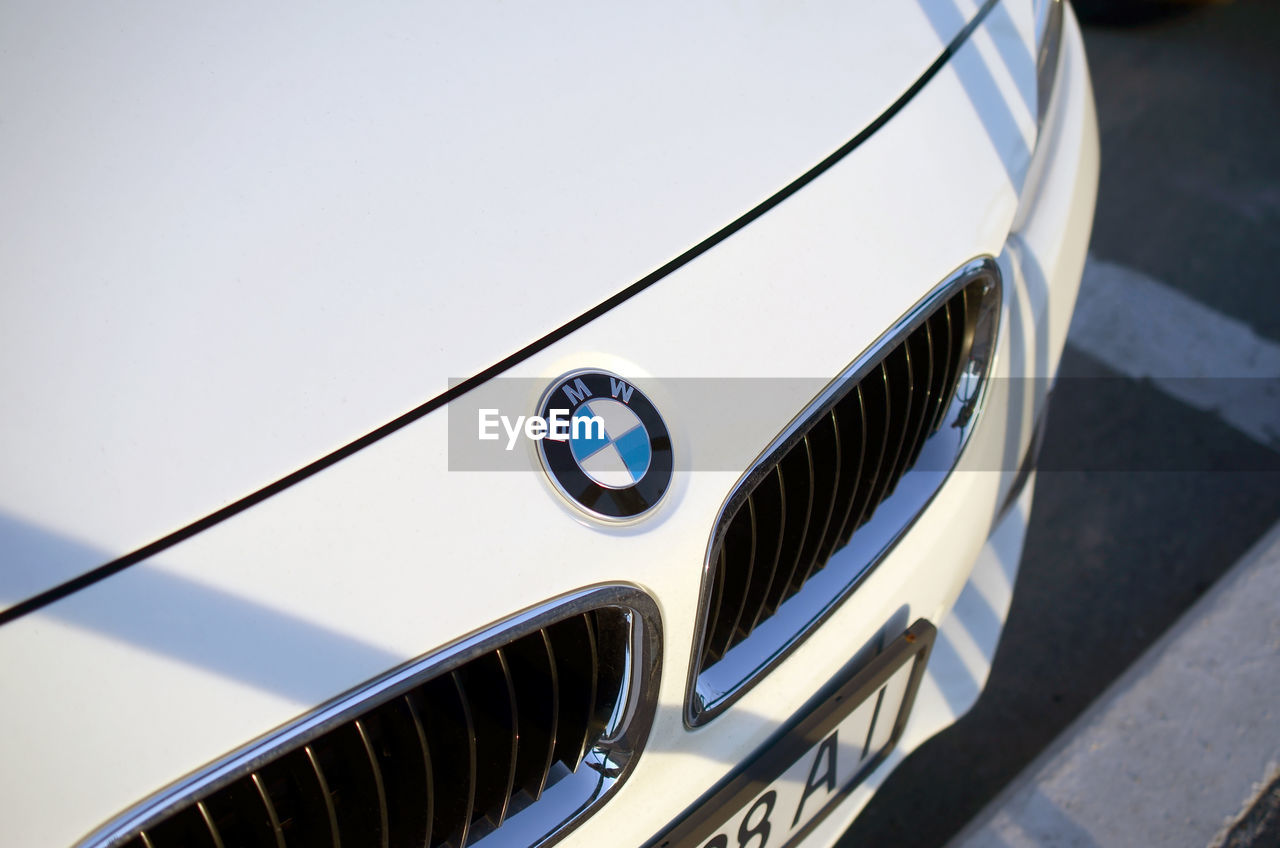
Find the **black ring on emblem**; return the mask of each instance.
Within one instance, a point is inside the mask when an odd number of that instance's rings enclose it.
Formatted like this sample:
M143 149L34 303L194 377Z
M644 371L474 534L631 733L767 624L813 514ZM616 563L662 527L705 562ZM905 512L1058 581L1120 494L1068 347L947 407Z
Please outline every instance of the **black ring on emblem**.
M539 407L539 415L550 420L552 409L567 410L570 420L583 403L593 400L607 399L623 402L640 421L648 434L651 459L644 476L633 486L626 488L610 488L593 481L579 466L568 439L561 441L545 438L539 440L539 454L547 474L559 490L578 507L592 516L606 520L623 521L636 517L653 508L669 488L673 470L672 446L669 431L657 409L642 391L616 374L592 370L573 372L558 379L544 395ZM614 384L621 384L632 391L624 402L622 391L616 398L613 394ZM573 396L565 392L566 385L574 392ZM582 394L583 387L590 394Z

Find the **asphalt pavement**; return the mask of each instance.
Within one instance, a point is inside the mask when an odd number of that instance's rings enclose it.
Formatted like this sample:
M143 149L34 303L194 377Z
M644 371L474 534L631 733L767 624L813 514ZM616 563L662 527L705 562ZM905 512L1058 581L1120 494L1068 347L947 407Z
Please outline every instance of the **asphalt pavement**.
M1280 618L1275 607L1280 596L1280 525L1275 527L1026 769L950 844L949 848L1102 848L1106 846L1254 846L1272 848L1280 844L1280 824L1274 807L1280 785Z
M972 712L904 760L842 840L841 846L943 846L1049 747L1280 519L1280 372L1268 372L1280 351L1280 146L1280 3L1241 0L1204 6L1181 5L1120 24L1085 24L1085 36L1097 101L1103 148L1099 202L1080 314L1073 326L1048 422L1028 538L1011 612L987 688ZM1228 845L1251 845L1248 814L1263 834L1277 793L1264 789Z

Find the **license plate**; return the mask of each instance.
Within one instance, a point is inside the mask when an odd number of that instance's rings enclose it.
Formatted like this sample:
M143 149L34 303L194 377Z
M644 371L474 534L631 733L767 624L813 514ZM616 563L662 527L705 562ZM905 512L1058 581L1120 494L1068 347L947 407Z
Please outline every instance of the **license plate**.
M816 705L774 737L755 758L661 836L648 843L650 848L787 848L797 843L890 753L897 742L913 702L936 631L930 623L921 619L857 673L842 673L825 688Z

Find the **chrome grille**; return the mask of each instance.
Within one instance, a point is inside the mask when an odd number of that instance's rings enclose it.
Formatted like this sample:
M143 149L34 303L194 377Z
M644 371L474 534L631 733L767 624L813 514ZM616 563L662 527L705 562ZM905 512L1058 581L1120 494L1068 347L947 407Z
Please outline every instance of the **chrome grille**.
M628 771L651 723L659 644L656 607L638 591L620 587L593 591L528 617L500 634L474 639L442 661L426 660L372 685L146 805L86 844L136 848L262 846L359 846L457 848L468 845L547 845L603 799Z
M767 451L740 482L722 510L708 552L687 720L697 725L712 718L790 649L864 576L926 505L956 461L973 424L995 339L1000 289L997 265L988 260L971 263L942 285L823 393Z

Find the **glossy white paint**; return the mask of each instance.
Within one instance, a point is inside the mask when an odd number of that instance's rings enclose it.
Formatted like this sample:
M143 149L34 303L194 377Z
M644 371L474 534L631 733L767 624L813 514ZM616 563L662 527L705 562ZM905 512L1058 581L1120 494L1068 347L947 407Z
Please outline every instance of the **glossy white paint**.
M680 474L670 497L653 518L629 529L606 529L579 522L535 473L447 473L444 412L433 413L354 456L147 562L0 629L0 665L5 671L0 720L21 730L0 739L0 770L0 818L16 845L67 845L132 803L355 684L525 607L592 583L624 580L650 591L662 608L666 644L658 720L639 767L614 800L563 844L617 844L617 833L651 836L750 753L899 608L931 619L956 636L955 664L940 658L903 745L907 750L953 719L995 650L992 634L947 616L954 604L1007 603L1008 588L973 563L997 563L1010 584L1022 533L1016 526L988 544L987 535L1013 471L992 473L989 458L1020 458L1029 438L1036 396L993 392L965 459L918 524L830 621L725 715L692 733L680 721L700 570L713 518L738 475L733 472ZM683 451L716 438L716 427L663 403L658 377L818 376L835 374L950 271L979 253L998 255L1006 278L1006 299L996 376L1052 375L1065 334L1091 220L1097 164L1096 131L1078 31L1071 25L1051 137L1032 154L1035 103L1027 103L1017 57L1030 49L1031 14L1021 3L990 19L947 68L861 149L776 210L658 284L514 369L515 374L549 379L574 367L602 367L632 376L659 403ZM795 414L795 400L760 396L758 409L741 420L763 446ZM72 548L69 561L99 561L113 549L79 544L52 526L30 548ZM869 791L853 795L814 843L855 812ZM958 669L971 676L967 685L946 681ZM1032 190L1023 190L1029 168L1037 174Z
M534 341L697 244L803 173L873 120L916 79L971 14L972 0L880 4L814 3L785 11L765 2L716 8L666 2L628 11L584 2L550 8L519 4L279 4L231 3L197 9L138 1L108 6L16 1L0 8L0 280L0 377L6 412L0 421L0 535L24 553L0 572L0 605L14 602L174 531L365 434ZM75 541L55 549L28 548L27 528Z

